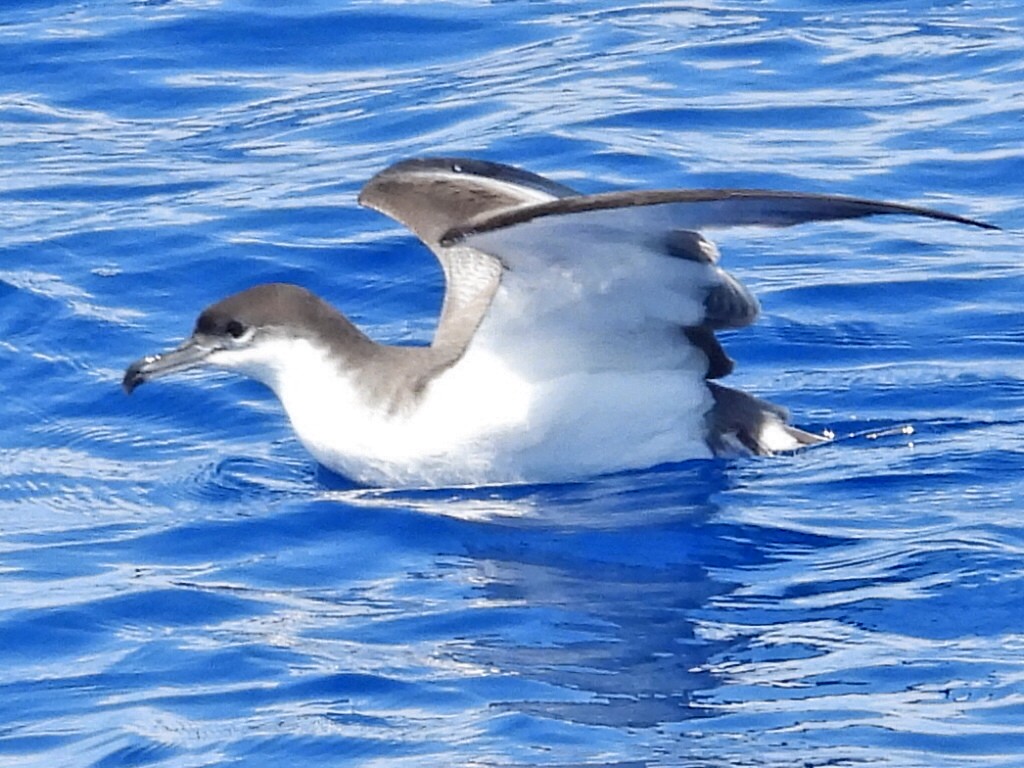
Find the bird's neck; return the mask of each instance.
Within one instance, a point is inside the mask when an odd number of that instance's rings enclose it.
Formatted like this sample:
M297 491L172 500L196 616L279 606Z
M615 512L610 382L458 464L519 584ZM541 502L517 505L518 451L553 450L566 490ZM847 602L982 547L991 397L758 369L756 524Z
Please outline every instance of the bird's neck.
M367 342L354 347L336 339L313 336L284 339L272 342L273 348L267 350L269 363L243 372L262 381L273 390L292 419L305 423L313 418L310 414L338 414L335 419L354 418L363 412L395 416L415 408L432 380L456 361L446 350L429 347L394 346L378 344L359 334Z

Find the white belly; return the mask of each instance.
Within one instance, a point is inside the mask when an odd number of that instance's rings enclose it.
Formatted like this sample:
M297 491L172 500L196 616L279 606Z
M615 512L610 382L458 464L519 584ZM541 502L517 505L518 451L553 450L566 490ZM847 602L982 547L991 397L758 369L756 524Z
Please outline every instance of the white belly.
M495 357L471 347L463 358L431 383L416 407L392 415L382 408L368 407L348 381L333 368L310 371L275 386L301 442L321 464L360 483L389 487L420 487L564 480L670 461L711 455L705 441L704 416L711 402L700 370L622 371L577 372L530 380L521 372L512 371Z

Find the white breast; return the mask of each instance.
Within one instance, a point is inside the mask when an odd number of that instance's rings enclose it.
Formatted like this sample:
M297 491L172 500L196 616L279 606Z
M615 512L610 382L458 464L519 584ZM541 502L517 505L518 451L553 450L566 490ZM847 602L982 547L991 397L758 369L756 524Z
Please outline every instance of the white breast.
M301 442L321 464L358 482L381 486L424 486L470 482L491 476L503 435L523 425L532 394L531 387L490 359L476 357L463 361L434 381L417 404L394 413L384 404L372 402L353 380L329 357L327 351L301 338L276 342L274 375L261 377L278 395ZM498 407L489 407L488 390Z
M680 370L586 371L531 378L474 341L462 359L432 382L417 405L396 414L370 404L323 350L305 340L281 340L273 353L276 362L273 376L260 376L278 395L301 442L321 464L358 482L380 486L407 487L562 480L710 454L704 441L703 416L710 404L698 360L691 375L682 376Z

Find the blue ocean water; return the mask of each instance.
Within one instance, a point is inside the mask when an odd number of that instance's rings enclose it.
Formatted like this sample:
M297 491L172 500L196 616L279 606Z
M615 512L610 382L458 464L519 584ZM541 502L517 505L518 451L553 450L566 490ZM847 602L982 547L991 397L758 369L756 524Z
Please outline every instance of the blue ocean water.
M1024 760L1024 323L1020 201L1024 195L1024 9L1012 0L970 2L774 0L753 3L265 2L238 0L17 0L0 8L0 702L0 766L364 765L369 766L1020 766ZM429 340L442 282L433 258L392 223L354 203L369 175L403 156L471 154L521 165L590 191L616 187L755 186L862 195L930 205L999 223L1001 234L902 219L719 234L726 265L763 299L763 321L727 338L739 385L790 406L799 425L854 436L792 458L684 463L563 486L411 492L359 489L317 468L294 439L276 403L259 385L228 378L178 379L123 397L118 382L127 362L182 338L206 303L263 280L300 282L335 302L375 337L390 342Z

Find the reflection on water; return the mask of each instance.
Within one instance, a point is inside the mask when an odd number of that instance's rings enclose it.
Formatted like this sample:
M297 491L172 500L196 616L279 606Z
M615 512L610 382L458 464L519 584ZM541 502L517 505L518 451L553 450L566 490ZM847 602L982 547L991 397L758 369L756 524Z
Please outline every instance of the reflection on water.
M728 488L725 465L700 462L646 474L640 487L628 476L616 476L573 488L398 492L362 491L333 493L350 504L384 510L398 507L472 523L465 538L450 542L459 548L450 575L462 585L465 610L481 616L496 613L503 617L480 632L468 632L434 648L435 655L453 661L465 675L512 677L528 688L528 696L502 698L491 704L502 710L592 726L650 728L715 714L697 700L719 685L713 670L719 661L748 640L705 632L703 614L711 601L744 586L714 575L770 562L772 546L794 545L796 538L823 547L840 541L811 536L764 540L764 549L754 543L766 533L718 524L715 497Z
M649 474L647 486L638 490L630 475L605 478L592 484L546 488L507 488L412 492L340 491L330 495L358 507L402 509L475 523L460 546L457 579L468 590L462 595L468 610L485 614L497 611L508 618L482 634L457 637L435 650L470 675L511 676L531 684L529 698L493 702L499 709L593 725L644 727L701 716L702 712L691 700L691 692L714 685L706 671L708 659L719 650L716 643L705 643L695 633L692 614L712 596L730 588L713 580L694 546L705 535L699 532L714 515L714 476L722 483L722 466L702 463L676 470ZM688 501L678 491L680 478L696 491Z
M484 637L464 644L454 655L458 661L544 684L551 698L495 703L502 708L584 724L642 728L698 717L705 712L692 701L692 692L715 687L713 676L707 672L709 659L722 650L722 645L696 637L692 613L711 596L728 588L713 581L699 565L683 563L653 566L643 561L602 563L537 552L538 562L527 562L511 553L474 553L480 599L492 604L530 605L531 612L546 618L541 637L528 626L500 637Z

